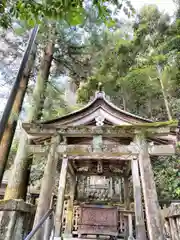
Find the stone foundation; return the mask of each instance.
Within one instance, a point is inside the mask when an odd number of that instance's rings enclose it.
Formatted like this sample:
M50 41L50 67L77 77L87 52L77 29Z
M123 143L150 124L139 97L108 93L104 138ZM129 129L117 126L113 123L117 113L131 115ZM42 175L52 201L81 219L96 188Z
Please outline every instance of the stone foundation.
M0 203L0 240L23 240L31 230L34 218L35 210L35 206L32 205L24 202L23 200L1 200Z

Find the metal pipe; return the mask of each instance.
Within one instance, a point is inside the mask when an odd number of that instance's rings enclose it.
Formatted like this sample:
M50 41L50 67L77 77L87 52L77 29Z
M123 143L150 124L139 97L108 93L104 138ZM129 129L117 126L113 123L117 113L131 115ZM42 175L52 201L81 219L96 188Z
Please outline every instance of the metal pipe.
M32 230L24 240L28 240L32 239L32 238L42 225L48 217L52 214L53 210L54 209L49 209L46 213L41 219L38 224L33 228L35 229L32 229Z
M19 89L20 81L23 75L24 70L28 61L28 59L38 32L39 26L35 26L33 30L32 31L27 47L27 48L23 57L15 82L12 89L8 100L3 113L0 123L0 142L2 138L8 121L13 105L18 89Z

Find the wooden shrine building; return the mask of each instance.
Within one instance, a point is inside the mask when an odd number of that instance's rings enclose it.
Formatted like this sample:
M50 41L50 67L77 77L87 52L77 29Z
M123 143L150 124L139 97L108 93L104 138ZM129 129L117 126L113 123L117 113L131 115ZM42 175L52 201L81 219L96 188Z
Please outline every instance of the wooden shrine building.
M175 144L176 139L175 132L177 125L172 122L154 123L149 120L143 118L129 113L118 108L106 99L104 92L100 91L96 93L94 99L85 107L77 111L57 119L49 121L37 123L23 123L23 128L33 144L28 146L28 152L35 154L41 154L48 157L44 172L35 216L34 225L37 223L50 207L50 204L55 204L55 239L59 239L62 235L66 238L76 238L83 239L92 237L106 239L134 239L143 240L147 239L154 240L164 240L163 220L161 215L151 163L151 160L156 160L158 156L175 155ZM59 184L55 203L51 202L56 171L59 171ZM67 178L69 183L68 197L65 193Z

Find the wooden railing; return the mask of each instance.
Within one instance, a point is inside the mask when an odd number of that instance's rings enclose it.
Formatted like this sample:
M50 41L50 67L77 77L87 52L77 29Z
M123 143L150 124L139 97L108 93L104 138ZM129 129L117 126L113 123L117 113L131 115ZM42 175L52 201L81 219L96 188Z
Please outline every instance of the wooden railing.
M168 207L164 207L162 210L162 217L164 221L164 230L166 237L170 237L168 238L174 240L179 240L180 238L180 201L172 202L170 206Z

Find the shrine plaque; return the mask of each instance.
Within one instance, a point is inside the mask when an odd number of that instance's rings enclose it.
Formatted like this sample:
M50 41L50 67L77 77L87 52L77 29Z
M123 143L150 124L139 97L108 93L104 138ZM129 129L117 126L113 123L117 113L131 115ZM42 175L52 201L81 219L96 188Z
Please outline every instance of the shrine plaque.
M113 207L92 206L91 206L81 206L79 226L78 227L78 234L85 234L94 235L92 234L106 235L117 236L117 224L118 226L117 219L117 208Z

